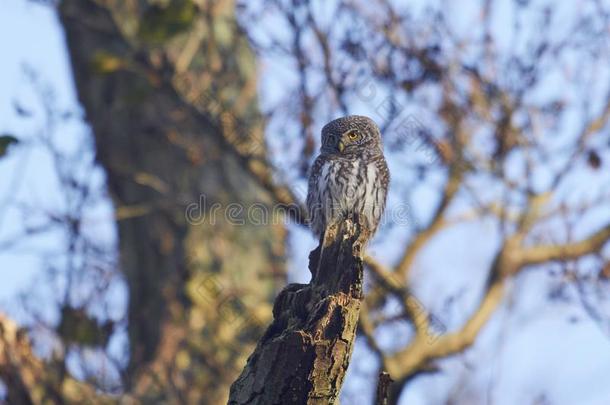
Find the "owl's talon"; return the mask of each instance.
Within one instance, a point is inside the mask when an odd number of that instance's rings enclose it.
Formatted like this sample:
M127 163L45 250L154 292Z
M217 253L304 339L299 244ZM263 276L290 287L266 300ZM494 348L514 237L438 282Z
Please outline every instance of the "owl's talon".
M361 242L357 241L353 244L353 255L358 257L362 258L363 250L363 245Z

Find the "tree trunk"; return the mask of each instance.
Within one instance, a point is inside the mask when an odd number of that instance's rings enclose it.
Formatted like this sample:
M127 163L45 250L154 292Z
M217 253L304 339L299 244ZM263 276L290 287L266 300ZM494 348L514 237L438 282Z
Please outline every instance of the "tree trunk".
M227 139L249 152L249 156L265 160L262 121L257 109L255 60L243 35L236 25L232 0L206 1L175 0L166 5L151 1L63 0L59 8L66 34L77 90L94 135L98 159L106 171L108 188L116 208L122 270L129 294L128 321L130 359L126 390L148 402L221 404L227 400L229 388L264 329L271 312L271 301L284 277L284 225L255 224L246 217L248 206L270 211L272 200L246 168ZM234 217L227 210L231 206L239 208Z
M329 231L325 242L310 254L309 268L312 274L311 284L290 284L277 296L273 311L274 319L248 361L242 373L232 386L229 405L259 404L263 405L308 404L333 404L337 401L353 348L362 296L362 263L354 245L359 234L358 226L351 220L347 220L339 226L338 232Z

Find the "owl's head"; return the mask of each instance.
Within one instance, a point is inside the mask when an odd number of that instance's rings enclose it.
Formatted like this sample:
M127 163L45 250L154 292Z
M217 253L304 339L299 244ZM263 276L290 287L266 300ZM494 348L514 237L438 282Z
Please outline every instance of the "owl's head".
M373 120L365 116L352 115L333 120L324 126L322 130L322 140L321 153L344 155L356 155L361 154L365 151L371 154L383 153L380 130Z

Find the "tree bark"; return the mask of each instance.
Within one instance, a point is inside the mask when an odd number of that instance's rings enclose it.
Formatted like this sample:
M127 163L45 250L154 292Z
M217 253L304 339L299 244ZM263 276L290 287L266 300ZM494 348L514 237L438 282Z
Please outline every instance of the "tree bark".
M310 255L309 268L313 276L310 284L289 284L276 298L273 311L274 319L249 359L242 373L232 386L229 401L229 405L262 404L268 405L303 404L333 404L337 401L353 349L362 297L362 282L363 272L357 240L359 232L356 222L349 219L327 232L326 239Z
M178 0L170 2L124 0L63 0L58 11L65 29L78 95L94 134L97 156L107 175L108 189L116 208L121 268L128 292L129 364L125 389L146 402L197 403L219 404L227 401L228 390L270 318L272 299L284 277L284 224L254 223L246 216L250 206L269 213L273 200L245 166L228 142L235 142L252 157L265 161L263 122L256 103L256 65L247 40L236 24L232 0L209 2ZM237 206L239 217L230 217L226 210Z

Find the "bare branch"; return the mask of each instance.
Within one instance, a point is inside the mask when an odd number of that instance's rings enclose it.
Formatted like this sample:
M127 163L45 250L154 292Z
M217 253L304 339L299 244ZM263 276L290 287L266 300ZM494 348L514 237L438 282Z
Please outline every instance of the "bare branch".
M525 248L518 254L520 262L524 265L532 265L552 261L562 261L578 259L579 257L596 252L610 239L610 224L602 228L585 239L577 242L560 245L546 245L534 246L529 248Z

